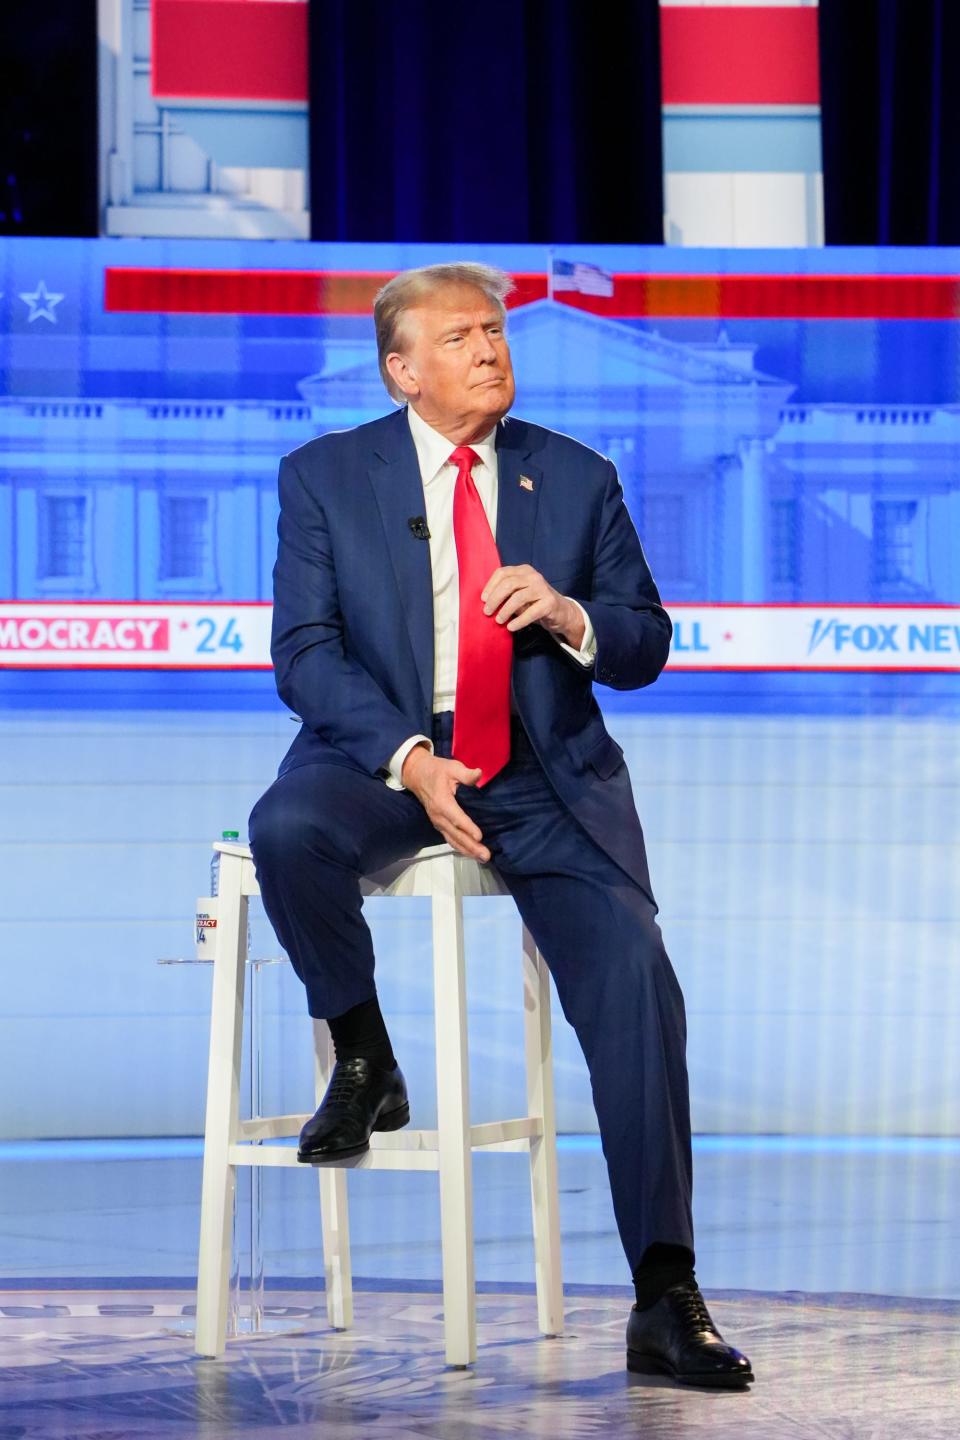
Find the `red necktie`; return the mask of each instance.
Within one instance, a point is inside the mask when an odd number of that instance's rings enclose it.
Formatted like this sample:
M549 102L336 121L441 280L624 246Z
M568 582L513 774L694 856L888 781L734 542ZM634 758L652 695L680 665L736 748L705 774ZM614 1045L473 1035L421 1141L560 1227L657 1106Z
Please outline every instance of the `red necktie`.
M510 757L510 677L513 647L512 633L496 621L495 614L485 615L480 593L500 562L496 544L471 472L480 457L468 446L458 446L449 458L458 468L453 505L453 526L459 573L459 623L458 658L452 756L469 768L480 767L482 773L477 785L484 786L505 766Z

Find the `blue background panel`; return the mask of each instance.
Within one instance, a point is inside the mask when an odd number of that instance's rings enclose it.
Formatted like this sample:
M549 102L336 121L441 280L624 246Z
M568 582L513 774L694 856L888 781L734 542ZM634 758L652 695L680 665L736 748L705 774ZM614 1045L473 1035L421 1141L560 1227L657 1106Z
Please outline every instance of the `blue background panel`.
M517 413L575 434L614 458L660 585L668 601L956 602L960 596L960 325L951 320L793 319L615 319L573 308L561 298L518 306L509 321L518 378ZM238 242L7 241L1 242L4 324L0 340L0 593L7 598L269 599L277 457L316 434L367 420L390 408L377 372L371 318L357 315L280 316L107 313L102 299L107 265L263 268L263 247ZM588 247L576 256L618 272L770 273L770 254ZM785 273L952 273L960 268L955 252L866 252L834 252L777 252L776 265ZM382 269L453 256L451 248L276 244L270 246L270 269ZM550 255L538 247L477 247L472 254L518 271L545 273Z
M960 811L956 675L708 675L670 675L637 695L599 694L630 765L668 944L688 996L694 1127L708 1134L939 1135L956 1134L960 960L957 938ZM944 321L617 321L541 300L510 316L521 414L568 431L612 455L668 607L671 601L957 602L960 585L960 324ZM196 1135L202 1121L209 972L155 962L190 952L193 899L206 890L210 838L244 823L294 732L267 675L13 673L0 669L0 955L3 964L0 1137ZM312 435L385 412L369 318L105 315L102 303L104 265L264 266L262 244L3 242L0 428L0 597L8 599L268 599L275 544L277 458ZM476 1118L486 1118L519 1089L517 922L507 901L472 906L469 935ZM428 924L419 902L371 902L384 1006L424 1124L432 1112ZM950 252L694 252L585 247L575 257L615 270L717 273L954 273L960 258ZM280 965L264 972L270 1103L298 1111L311 1107L308 1027L295 979ZM456 257L450 248L275 245L268 250L271 268L381 269ZM570 1132L594 1127L583 1063L558 1016L559 1123ZM544 250L478 247L470 254L518 270L546 270ZM256 950L271 955L276 945L258 920Z

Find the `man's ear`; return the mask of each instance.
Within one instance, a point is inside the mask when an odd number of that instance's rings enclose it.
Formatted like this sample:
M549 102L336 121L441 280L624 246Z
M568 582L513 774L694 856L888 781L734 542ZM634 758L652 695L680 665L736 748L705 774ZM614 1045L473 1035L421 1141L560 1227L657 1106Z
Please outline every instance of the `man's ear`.
M407 357L398 352L391 352L386 358L385 364L390 377L407 398L416 398L420 393L420 387L415 374Z

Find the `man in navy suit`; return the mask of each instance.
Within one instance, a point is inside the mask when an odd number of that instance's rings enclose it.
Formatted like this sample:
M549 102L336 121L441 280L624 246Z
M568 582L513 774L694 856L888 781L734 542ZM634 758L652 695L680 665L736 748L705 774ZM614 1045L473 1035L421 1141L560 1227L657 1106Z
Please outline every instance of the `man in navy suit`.
M443 839L464 855L495 863L553 974L560 1001L586 1056L617 1222L638 1295L626 1333L630 1369L661 1370L686 1383L741 1387L753 1378L748 1360L721 1340L694 1279L690 1129L683 999L661 938L627 767L593 697L593 682L629 691L652 683L666 663L671 632L611 461L566 436L508 416L515 388L504 322L508 277L484 265L455 264L404 272L382 288L374 309L381 372L390 395L406 408L353 430L319 436L283 460L272 652L280 696L303 721L275 782L253 809L249 834L266 911L306 990L310 1014L330 1022L337 1062L323 1104L301 1133L299 1158L309 1164L363 1152L373 1130L396 1129L409 1121L407 1093L377 1001L371 936L361 913L360 876Z

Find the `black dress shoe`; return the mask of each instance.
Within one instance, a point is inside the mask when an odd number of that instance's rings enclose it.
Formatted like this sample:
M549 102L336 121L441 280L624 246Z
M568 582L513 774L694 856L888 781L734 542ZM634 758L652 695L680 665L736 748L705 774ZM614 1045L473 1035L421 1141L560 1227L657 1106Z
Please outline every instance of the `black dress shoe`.
M316 1163L350 1157L367 1151L371 1132L398 1130L409 1122L410 1115L405 1080L398 1066L385 1071L365 1058L351 1058L336 1063L324 1098L317 1112L301 1131L297 1159L303 1163Z
M633 1372L666 1374L683 1384L723 1388L741 1388L754 1380L749 1360L734 1348L726 1344L712 1320L696 1281L688 1280L670 1287L654 1305L642 1310L634 1306L627 1325L627 1369Z

